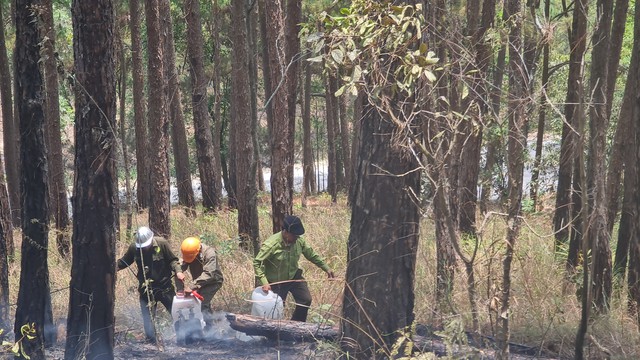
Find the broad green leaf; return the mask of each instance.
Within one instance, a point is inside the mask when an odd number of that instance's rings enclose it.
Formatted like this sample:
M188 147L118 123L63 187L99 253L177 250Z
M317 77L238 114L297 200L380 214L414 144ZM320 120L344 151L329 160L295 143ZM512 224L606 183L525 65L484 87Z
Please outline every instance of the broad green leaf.
M358 51L355 49L348 52L347 55L350 61L355 61L358 55Z
M11 350L14 354L19 354L20 350L20 343L16 342L13 346Z
M435 82L437 79L435 75L430 71L428 70L424 70L424 74L429 81L431 82Z
M338 64L343 64L344 54L340 49L335 49L331 51L331 55L334 61Z
M359 81L361 77L362 72L362 68L358 65L357 64L354 68L352 77L353 81Z
M15 345L11 342L5 340L1 342L3 343L1 344L3 348L4 347L12 346Z
M344 85L338 89L334 94L335 97L339 97L340 96L344 93L346 85Z

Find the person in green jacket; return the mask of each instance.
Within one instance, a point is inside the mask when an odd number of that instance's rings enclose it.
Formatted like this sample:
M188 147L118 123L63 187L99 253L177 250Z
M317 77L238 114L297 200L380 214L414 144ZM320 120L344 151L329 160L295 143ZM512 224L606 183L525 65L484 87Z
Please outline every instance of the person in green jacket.
M185 294L190 294L196 297L202 301L201 306L202 313L205 324L204 332L206 333L211 330L213 322L213 315L211 306L211 302L214 296L222 286L224 279L217 258L215 250L213 247L201 243L200 239L196 237L189 237L184 239L181 245L181 250L183 261L181 268L183 272L189 271L192 278L192 285L189 287L184 287ZM178 292L182 287L178 283Z
M134 243L130 244L126 252L117 262L118 271L127 268L135 262L138 269L137 273L139 298L145 334L148 341L155 342L155 332L151 317L151 310L155 314L158 302L162 303L170 314L171 311L175 290L172 280L174 273L177 280L181 283L184 278L177 256L173 253L167 240L154 234L148 227L143 226L137 229Z
M334 273L326 263L311 247L302 236L306 231L299 217L287 214L284 219L282 231L272 235L263 243L259 252L254 259L253 264L256 277L262 285L262 289L265 293L270 290L279 295L285 302L289 292L293 295L296 305L291 320L305 322L312 299L307 283L302 275L302 270L298 265L300 255L304 255L305 258L326 272L329 278L335 278Z

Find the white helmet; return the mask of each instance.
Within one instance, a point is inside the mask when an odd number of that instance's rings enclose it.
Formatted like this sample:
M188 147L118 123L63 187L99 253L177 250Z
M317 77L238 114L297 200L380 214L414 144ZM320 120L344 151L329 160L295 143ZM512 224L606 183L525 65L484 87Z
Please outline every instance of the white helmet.
M148 246L151 244L153 237L154 233L147 227L143 226L139 228L138 229L136 235L136 247L139 248L143 248Z

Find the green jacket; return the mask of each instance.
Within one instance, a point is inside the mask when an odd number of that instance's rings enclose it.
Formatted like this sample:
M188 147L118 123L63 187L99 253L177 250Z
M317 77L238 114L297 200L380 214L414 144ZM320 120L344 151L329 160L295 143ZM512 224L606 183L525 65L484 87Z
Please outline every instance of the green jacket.
M327 273L330 269L323 259L307 244L303 237L299 237L296 242L288 246L285 243L282 237L282 232L278 232L267 239L263 244L259 252L254 259L253 264L256 277L258 278L262 285L283 281L292 280L298 269L298 262L301 255Z
M218 262L217 261L216 253L214 248L204 244L202 244L201 250L192 263L182 263L181 267L183 271L189 270L193 279L193 285L191 289L198 290L204 287L208 287L212 286L217 289L221 287L224 279Z
M161 288L172 287L171 279L174 273L181 272L178 257L173 253L167 240L161 237L155 236L152 241L152 246L142 250L143 258L140 257L140 249L136 248L135 242L130 245L126 252L117 262L118 271L128 267L135 261L138 268L137 276L140 284L144 284L144 278L142 260L144 260L144 267L147 279L152 280L151 284L152 288Z

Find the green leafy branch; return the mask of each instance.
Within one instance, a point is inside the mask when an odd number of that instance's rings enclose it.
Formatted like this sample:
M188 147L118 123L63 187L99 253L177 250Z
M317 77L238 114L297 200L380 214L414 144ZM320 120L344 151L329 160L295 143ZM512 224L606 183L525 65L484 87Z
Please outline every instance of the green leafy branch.
M432 83L437 79L431 69L439 60L423 41L424 18L421 4L396 6L390 1L373 2L362 0L353 0L349 8L342 8L339 15L334 16L324 12L303 28L302 35L306 36L316 56L307 60L313 62L324 62L326 70L342 73L343 84L334 95L339 96L346 92L357 96L359 90L365 89L374 100L383 94L392 96L400 92L409 96L413 94L416 82L423 79ZM324 32L311 32L311 24L320 24Z

